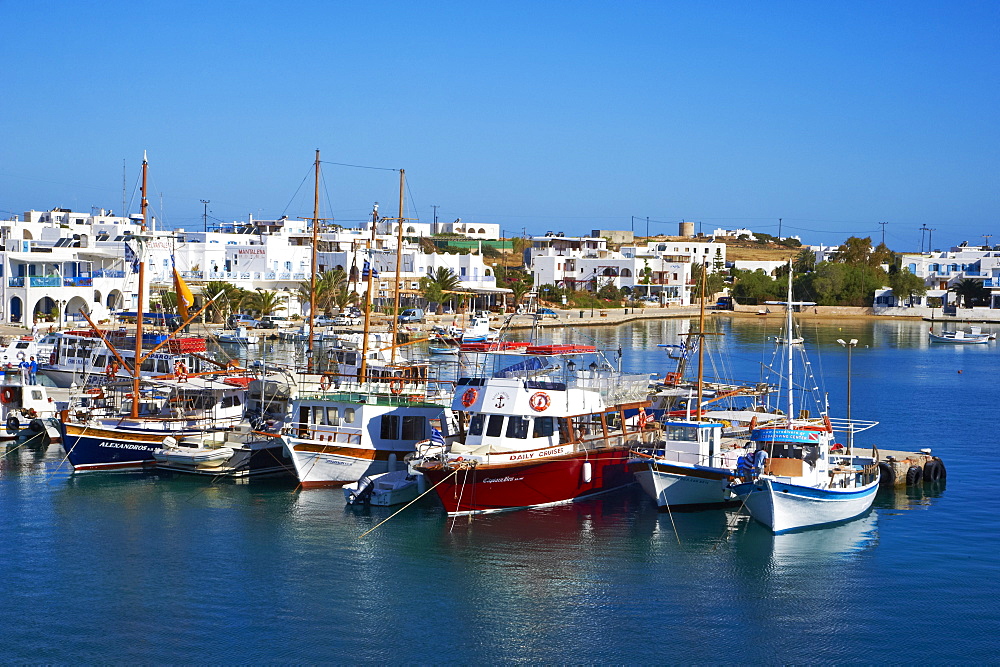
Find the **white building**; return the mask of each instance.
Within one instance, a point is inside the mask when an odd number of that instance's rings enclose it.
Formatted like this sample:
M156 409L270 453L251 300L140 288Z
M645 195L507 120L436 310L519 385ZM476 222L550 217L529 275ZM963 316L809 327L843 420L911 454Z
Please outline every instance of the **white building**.
M499 240L501 233L501 225L492 223L481 223L463 222L460 218L451 223L445 223L439 222L433 223L433 234L457 234L466 236L473 239L492 240Z
M891 288L885 287L875 292L874 309L876 314L930 316L936 308L940 314L942 308L946 313L959 314L959 310L969 318L974 318L978 312L988 318L997 317L989 312L1000 310L1000 246L971 246L964 243L947 251L938 251L926 253L903 253L902 258L902 268L923 279L927 290L926 294L908 299L899 299L892 294ZM981 281L990 294L988 306L969 309L957 307L958 296L950 289L965 279Z

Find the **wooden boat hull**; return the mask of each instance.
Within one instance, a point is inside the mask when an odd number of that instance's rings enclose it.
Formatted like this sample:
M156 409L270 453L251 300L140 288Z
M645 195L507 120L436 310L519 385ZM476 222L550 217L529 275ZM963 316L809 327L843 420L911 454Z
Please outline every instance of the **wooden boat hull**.
M466 467L454 462L447 467L440 465L416 468L426 476L429 488L437 484L435 491L449 515L460 515L488 513L547 506L579 500L619 489L634 483L634 477L627 471L628 447L614 447L533 460L524 463L490 464Z

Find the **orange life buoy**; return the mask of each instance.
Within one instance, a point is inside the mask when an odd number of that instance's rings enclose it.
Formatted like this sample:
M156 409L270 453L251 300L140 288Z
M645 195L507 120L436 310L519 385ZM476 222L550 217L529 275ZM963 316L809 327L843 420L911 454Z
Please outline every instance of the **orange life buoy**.
M529 400L529 405L534 411L539 412L546 410L549 407L551 400L548 394L544 392L537 392L531 396Z
M15 400L16 396L13 387L5 387L0 394L0 401L4 404L8 404Z
M463 393L461 401L464 407L469 407L474 404L478 396L478 392L473 388L469 388Z
M403 389L404 384L402 379L397 378L390 381L389 386L389 391L393 394L397 395L401 393Z
M325 391L329 389L331 385L330 379L328 375L323 375L320 381L319 386L322 391Z

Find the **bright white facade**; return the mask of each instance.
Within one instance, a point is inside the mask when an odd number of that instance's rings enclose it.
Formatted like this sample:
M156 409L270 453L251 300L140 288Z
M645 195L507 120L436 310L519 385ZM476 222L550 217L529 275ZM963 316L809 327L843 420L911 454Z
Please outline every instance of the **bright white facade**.
M139 277L125 261L125 242L128 237L141 231L141 220L136 216L124 218L103 210L89 214L59 208L48 211L27 211L21 220L16 217L0 222L0 235L4 250L0 257L1 280L0 285L0 321L10 324L20 324L30 329L37 320L60 324L84 319L79 313L82 309L95 320L109 320L114 312L135 309Z
M608 250L606 239L594 237L568 237L552 234L533 238L528 260L536 286L550 284L569 289L598 291L603 287L611 285L637 296L657 296L662 303L685 305L691 304L692 267L696 264L708 263L710 271L723 270L725 261L725 243L687 241L652 241L644 246L624 246L618 251Z
M924 253L906 253L902 255L902 268L922 278L927 288L925 296L915 296L911 299L897 299L889 286L875 292L874 309L877 314L930 316L933 311L960 314L968 318L975 318L978 314L987 319L995 319L1000 309L1000 246L971 246L964 244L947 250ZM957 308L958 296L949 290L964 279L979 280L990 293L989 305L975 308Z
M439 222L433 223L433 234L457 234L464 235L472 239L493 240L499 240L501 232L500 224L491 223L481 223L463 222L460 218L451 223L445 223Z

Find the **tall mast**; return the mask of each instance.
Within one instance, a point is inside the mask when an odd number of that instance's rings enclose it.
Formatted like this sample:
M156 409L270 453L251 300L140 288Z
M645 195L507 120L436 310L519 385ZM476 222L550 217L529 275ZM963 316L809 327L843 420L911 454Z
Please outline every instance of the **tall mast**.
M135 355L133 366L133 396L130 414L131 418L137 418L139 409L143 327L144 295L144 275L145 271L142 245L145 239L139 238L135 250L138 260L138 280L136 326ZM148 205L147 192L147 180L148 162L145 151L142 164L141 209L142 222L140 229L140 237L145 233L147 226L147 209Z
M699 326L698 351L697 399L697 404L696 421L701 421L702 415L703 387L704 357L705 331L705 296L707 277L707 262L703 267L701 284Z
M792 329L793 325L792 310L792 262L789 258L788 269L788 279L786 313L786 330L785 334L787 373L787 378L788 384L787 389L788 421L790 427L794 414L794 405L793 370Z
M396 266L395 273L394 305L391 330L392 334L391 349L391 362L395 364L398 330L399 309L400 295L400 275L402 263L404 210L404 192L405 170L400 169L399 200L399 210L397 234Z
M367 379L367 359L371 316L373 281L373 276L375 271L374 262L374 256L372 252L372 248L375 242L378 217L377 206L373 211L372 238L369 242L365 260L368 264L368 273L366 282L363 337L362 342L362 357L359 382L365 383Z
M315 157L315 176L314 199L314 208L312 222L312 252L310 286L310 301L307 356L307 369L309 373L313 372L313 354L316 298L316 287L318 231L320 159L320 150L316 148Z

